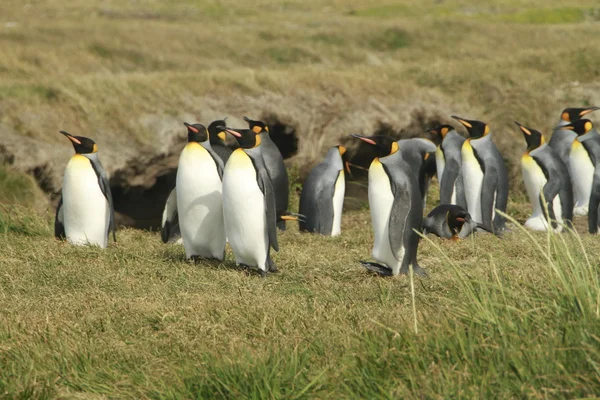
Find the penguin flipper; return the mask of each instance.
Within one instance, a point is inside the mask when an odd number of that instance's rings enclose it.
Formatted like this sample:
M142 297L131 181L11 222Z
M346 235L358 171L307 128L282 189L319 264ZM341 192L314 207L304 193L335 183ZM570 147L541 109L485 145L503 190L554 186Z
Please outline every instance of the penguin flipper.
M109 224L109 228L107 232L107 237L111 236L109 235L111 230L113 235L113 239L116 243L116 228L114 218L114 205L108 177L100 162L98 160L90 159L91 164L98 178L99 187L107 200L108 201L110 217Z
M257 178L259 187L262 192L265 199L265 208L267 228L268 236L270 245L275 251L279 251L277 236L277 216L275 195L272 184L264 164L262 168L257 168Z
M548 214L547 218L550 222L553 229L557 228L557 223L553 205L553 201L558 194L560 190L560 183L556 180L548 179L542 190L543 198L541 195L539 200L543 211L547 209Z
M63 203L63 201L62 194L57 207L55 218L55 237L62 240L66 238L66 236L64 224L64 215L62 207Z
M392 185L394 196L389 222L389 238L390 248L397 261L402 262L402 258L400 253L405 246L408 235L414 235L411 241L416 239L416 248L419 238L413 231L413 227L410 226L411 214L420 216L422 219L422 205L420 195L415 190L413 196L407 185ZM421 219L415 227L419 229L423 228ZM418 189L418 183L414 182L413 187Z
M181 236L178 219L177 198L176 188L177 187L173 188L168 197L166 202L162 217L161 236L163 243L167 243L171 241L175 241L179 237Z
M590 197L589 205L588 210L588 229L590 234L594 234L598 233L598 223L600 200L600 166L597 166L594 175L592 190Z
M361 260L360 262L363 267L370 271L378 274L382 276L392 276L393 274L391 269L381 264Z
M496 227L493 226L493 222L494 204L497 194L498 174L496 170L490 168L485 173L482 185L481 196L481 211L482 219L481 224L485 227L487 231L495 231Z
M444 169L443 174L441 179L440 194L440 204L451 204L452 196L455 189L455 184L457 180L460 173L460 169L456 162L450 162Z

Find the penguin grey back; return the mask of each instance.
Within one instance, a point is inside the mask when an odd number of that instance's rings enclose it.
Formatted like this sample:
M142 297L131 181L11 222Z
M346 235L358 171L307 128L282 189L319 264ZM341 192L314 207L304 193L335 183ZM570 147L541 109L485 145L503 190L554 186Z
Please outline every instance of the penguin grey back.
M423 201L425 203L431 178L435 175L436 171L435 155L436 147L432 141L422 138L412 138L410 139L402 139L398 141L399 149L404 160L411 168L418 178L419 188Z

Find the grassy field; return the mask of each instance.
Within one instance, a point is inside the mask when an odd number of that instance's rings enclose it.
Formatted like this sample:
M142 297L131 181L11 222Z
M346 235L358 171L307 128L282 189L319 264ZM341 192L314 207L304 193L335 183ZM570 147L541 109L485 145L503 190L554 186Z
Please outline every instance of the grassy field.
M585 234L585 219L575 221L581 235L529 233L516 226L501 239L485 234L457 243L432 239L421 242L419 258L429 277L382 279L366 274L357 262L370 256L372 233L360 182L349 182L346 204L355 210L344 214L341 237L329 238L300 234L294 226L280 236L281 251L274 256L282 273L263 279L236 269L230 251L224 264L193 264L185 261L183 247L162 244L156 232L121 228L117 243L104 250L73 247L52 238L52 203L60 189L62 173L73 148L57 132L62 129L95 138L115 193L138 191L156 204L157 181L175 166L182 141L184 119L204 122L226 115L235 127L245 114L287 128L299 141L286 161L296 186L331 145L345 144L354 160L361 160L349 133L387 132L398 137L417 136L434 123L452 123L451 114L488 121L511 172L511 195L508 214L522 224L530 210L521 182L518 160L526 146L512 119L549 134L563 107L600 105L600 7L592 0L421 1L313 0L276 2L167 0L31 1L3 0L0 9L0 352L0 398L433 398L587 398L600 394L600 249L597 238ZM430 209L438 194L430 194Z

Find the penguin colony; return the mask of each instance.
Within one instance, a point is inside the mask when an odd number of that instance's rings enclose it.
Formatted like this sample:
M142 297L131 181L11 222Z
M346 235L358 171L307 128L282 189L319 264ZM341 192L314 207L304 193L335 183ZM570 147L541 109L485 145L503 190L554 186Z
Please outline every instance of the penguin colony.
M346 159L346 148L340 145L330 148L323 161L312 169L302 189L298 214L288 212L289 180L281 154L269 135L269 128L264 122L243 117L248 124L248 129L227 127L226 119L214 121L209 125L184 123L189 140L180 155L175 186L168 196L163 213L161 234L162 242L182 242L188 259L224 260L226 243L231 246L237 265L257 270L263 277L278 270L271 256L271 250L278 251L277 230L285 230L287 221L297 221L301 231L333 236L341 234L341 220L345 188L345 172L350 173L350 164ZM506 229L505 214L508 197L508 175L503 158L493 142L489 126L484 122L451 116L468 130L468 138L463 137L452 125L441 125L427 131L433 139L417 138L396 141L388 136L349 135L374 150L375 157L368 170L368 195L374 238L371 261L360 261L366 269L384 276L412 273L424 275L426 271L417 264L417 251L421 232L453 240L463 239L475 232L482 231L501 236ZM524 225L533 230L560 232L572 228L573 215L588 215L588 232L597 234L600 202L600 134L586 116L600 107L565 108L548 144L540 132L515 121L528 146L520 161L523 177L533 212ZM93 245L106 248L111 233L116 242L113 201L107 176L98 157L98 147L94 140L60 131L72 143L75 153L65 168L62 192L55 218L55 236L76 245ZM423 217L428 188L433 175L438 175L440 204ZM226 134L233 136L238 146L235 150L226 145Z

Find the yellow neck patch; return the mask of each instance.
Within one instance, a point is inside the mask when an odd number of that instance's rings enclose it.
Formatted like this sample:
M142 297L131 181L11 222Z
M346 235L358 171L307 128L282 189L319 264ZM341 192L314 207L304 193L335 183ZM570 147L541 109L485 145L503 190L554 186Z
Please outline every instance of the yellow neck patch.
M217 136L221 139L221 140L226 141L226 133L224 131L220 131L222 132L219 132Z
M398 143L397 142L393 142L391 148L390 155L391 155L398 151L399 149Z
M343 156L347 150L344 146L338 146L338 149L341 156Z

